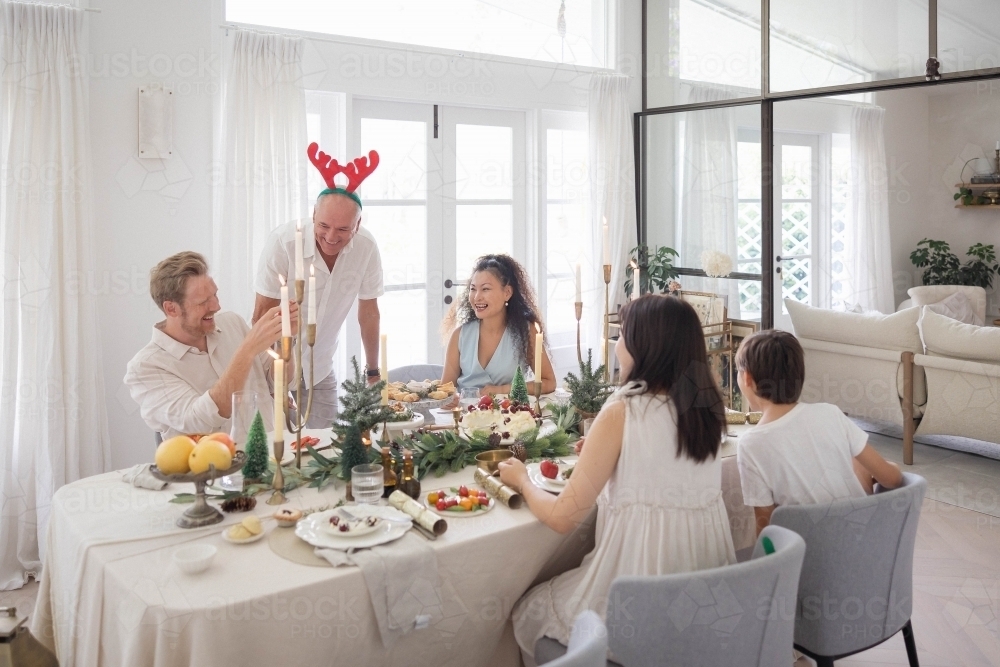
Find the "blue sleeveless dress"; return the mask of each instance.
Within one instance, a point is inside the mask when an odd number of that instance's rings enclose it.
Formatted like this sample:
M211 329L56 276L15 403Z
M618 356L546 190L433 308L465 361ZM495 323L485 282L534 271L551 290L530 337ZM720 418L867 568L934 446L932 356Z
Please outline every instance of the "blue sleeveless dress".
M460 372L457 384L460 389L470 387L481 388L488 385L506 385L511 383L520 361L510 330L506 329L496 350L485 368L481 366L478 356L478 347L481 322L477 319L462 325L459 334ZM522 372L527 371L527 366L522 364Z

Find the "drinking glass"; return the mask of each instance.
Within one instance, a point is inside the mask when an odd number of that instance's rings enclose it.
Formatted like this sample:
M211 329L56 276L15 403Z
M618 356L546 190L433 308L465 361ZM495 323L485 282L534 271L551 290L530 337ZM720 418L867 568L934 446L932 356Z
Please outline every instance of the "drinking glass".
M480 392L479 388L473 387L466 387L461 389L460 398L462 407L466 408L470 405L476 404L480 399Z
M239 451L245 451L245 446L249 430L257 411L256 403L257 397L256 392L243 390L232 393L231 425L230 437ZM243 477L241 471L233 474L222 477L219 482L221 489L229 491L238 491L243 489Z
M379 464L364 464L355 466L351 470L351 486L354 499L358 504L377 504L382 497L384 484L383 466Z

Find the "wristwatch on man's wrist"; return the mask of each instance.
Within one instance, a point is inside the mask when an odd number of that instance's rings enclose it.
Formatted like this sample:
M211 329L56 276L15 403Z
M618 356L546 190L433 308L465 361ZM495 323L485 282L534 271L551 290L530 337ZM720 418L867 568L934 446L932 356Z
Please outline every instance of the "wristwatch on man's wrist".
M370 368L366 369L366 377L380 377L381 373L380 374L380 370L377 366L376 368Z

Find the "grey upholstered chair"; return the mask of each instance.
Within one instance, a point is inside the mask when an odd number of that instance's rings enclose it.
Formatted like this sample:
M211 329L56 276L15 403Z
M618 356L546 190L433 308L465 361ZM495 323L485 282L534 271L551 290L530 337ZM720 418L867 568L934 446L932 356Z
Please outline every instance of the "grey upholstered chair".
M607 656L608 642L606 629L599 615L591 610L585 610L575 620L568 646L562 656L545 663L550 667L604 667L607 663Z
M805 550L803 539L791 531L769 526L761 533L750 561L713 569L656 577L620 577L612 584L606 614L609 647L616 663L628 667L675 665L680 667L707 666L789 666L793 658L794 607L799 573ZM552 639L544 638L536 644L535 657L539 664L564 648Z
M898 489L886 491L878 487L875 495L859 499L839 501L826 505L784 506L776 508L771 518L771 525L779 525L799 533L805 540L807 549L799 584L795 629L795 648L817 661L819 667L833 666L835 660L860 652L879 644L902 630L910 666L917 667L918 661L910 619L912 611L912 567L915 539L922 501L926 490L926 479L904 472L904 485Z
M432 364L420 364L400 367L389 370L389 379L393 382L407 382L415 380L418 381L440 379L443 373L443 366Z

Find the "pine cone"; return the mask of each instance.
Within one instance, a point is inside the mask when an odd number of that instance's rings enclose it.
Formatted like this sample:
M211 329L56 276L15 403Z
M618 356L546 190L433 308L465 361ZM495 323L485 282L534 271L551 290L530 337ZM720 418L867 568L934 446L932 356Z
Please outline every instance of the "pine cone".
M508 446L508 449L512 452L513 456L522 462L525 462L527 458L527 451L525 445L519 440Z
M256 499L251 496L244 496L240 495L229 499L221 503L221 510L227 513L250 511L256 507Z
M502 438L499 433L491 432L487 439L488 445L492 448L499 448L501 443Z

